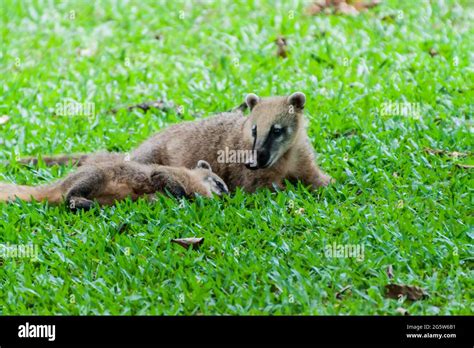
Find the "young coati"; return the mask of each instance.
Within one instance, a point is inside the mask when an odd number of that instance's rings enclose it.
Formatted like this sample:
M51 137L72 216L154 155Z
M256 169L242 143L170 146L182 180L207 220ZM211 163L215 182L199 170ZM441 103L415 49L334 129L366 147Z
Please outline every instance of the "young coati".
M246 104L252 113L246 118L241 111L227 112L205 119L173 125L151 137L131 153L131 160L145 164L156 164L191 168L198 159L203 159L210 163L215 172L224 180L232 191L239 187L251 193L260 187L283 187L283 180L299 181L314 188L328 185L332 179L320 170L315 161L315 154L306 132L307 122L303 115L306 98L303 93L297 92L287 97L278 97L260 98L254 94L247 95ZM228 148L237 151L245 150L257 155L249 163L231 163L219 160L219 152ZM93 163L108 154L69 156L48 159L49 163L67 163L70 159L79 164ZM109 156L122 156L116 153Z
M163 193L167 192L176 197L191 197L195 194L211 197L213 193L220 195L228 192L227 185L213 172L208 162L200 160L194 169L190 169L157 165L146 165L130 161L112 161L100 163L89 164L82 166L65 178L49 185L34 187L0 183L0 202L17 198L28 201L34 199L38 201L47 201L53 204L57 204L64 201L71 210L83 209L88 211L96 202L101 205L112 205L117 201L130 197L133 201L144 195L152 200L157 192Z

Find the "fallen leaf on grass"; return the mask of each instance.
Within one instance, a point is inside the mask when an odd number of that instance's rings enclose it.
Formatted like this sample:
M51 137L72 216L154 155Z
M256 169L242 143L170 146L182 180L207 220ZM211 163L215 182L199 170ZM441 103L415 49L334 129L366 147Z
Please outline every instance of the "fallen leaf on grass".
M331 137L335 139L342 137L348 138L352 138L354 136L358 135L358 133L356 129L350 129L343 132L337 131L332 134Z
M167 111L173 108L173 105L164 101L160 100L157 100L153 101L145 102L130 106L124 108L128 111L132 111L134 109L139 109L145 112L151 109L156 109L160 110ZM117 113L120 108L118 109L114 109L110 110L114 113Z
M293 212L297 215L304 215L305 211L305 209L303 208L299 208Z
M287 50L287 43L286 39L282 36L278 36L278 37L275 41L278 47L277 52L277 56L281 58L287 58L288 55Z
M451 152L449 151L437 149L425 148L424 151L431 154L436 155L445 155L449 157L456 158L462 157L466 157L470 155L469 153L465 153L456 151Z
M404 285L392 284L385 285L386 293L385 295L387 298L398 299L403 296L412 301L414 301L426 298L428 295L420 287Z
M459 168L466 169L470 169L474 168L474 165L462 164L458 164L460 163L456 164Z
M430 56L433 57L440 54L439 53L439 52L433 48L432 47L429 51Z
M396 312L402 314L400 315L408 316L410 315L408 311L408 310L405 309L401 307L398 307L396 310Z
M202 243L204 242L204 238L182 238L178 239L172 239L171 242L179 245L186 249L187 249L191 248L195 250L199 248Z
M6 124L10 119L10 117L6 115L2 115L4 116L0 116L0 125Z
M353 285L348 285L346 286L336 293L335 297L340 300L342 299L342 295L345 291L349 290L352 286Z

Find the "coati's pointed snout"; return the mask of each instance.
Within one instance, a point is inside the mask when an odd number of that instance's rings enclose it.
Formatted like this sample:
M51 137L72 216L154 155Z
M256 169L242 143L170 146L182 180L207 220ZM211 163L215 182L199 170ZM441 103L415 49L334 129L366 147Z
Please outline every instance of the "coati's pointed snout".
M270 151L266 150L268 149L262 149L264 150L257 151L257 162L259 167L263 169L268 167L270 163Z
M221 180L215 180L215 181L211 187L211 190L212 194L216 194L218 196L228 195L230 193L228 188L225 183Z
M220 192L217 193L218 196L227 195L230 193L227 187L220 187Z
M263 149L261 150L257 150L256 153L256 159L252 159L254 160L245 164L246 168L251 170L264 169L270 166L271 162L271 154L267 149Z

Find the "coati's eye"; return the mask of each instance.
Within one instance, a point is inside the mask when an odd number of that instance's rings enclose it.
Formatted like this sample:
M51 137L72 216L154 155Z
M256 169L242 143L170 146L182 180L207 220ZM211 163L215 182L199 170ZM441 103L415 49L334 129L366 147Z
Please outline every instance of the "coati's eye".
M224 184L221 182L217 180L215 180L215 183L219 190L223 193L228 193L228 191Z
M252 127L252 136L255 137L256 137L257 127L258 126L254 125Z
M280 127L273 126L272 132L274 135L278 135L277 136L282 134L283 133L283 129Z
M217 187L221 190L224 190L224 187L222 183L218 181L216 181L216 183Z

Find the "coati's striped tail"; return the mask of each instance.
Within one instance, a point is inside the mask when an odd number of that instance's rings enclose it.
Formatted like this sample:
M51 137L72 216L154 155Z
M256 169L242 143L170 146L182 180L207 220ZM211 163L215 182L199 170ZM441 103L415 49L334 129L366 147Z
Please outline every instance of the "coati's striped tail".
M44 186L38 186L36 187L32 186L18 185L12 184L0 183L0 202L5 202L9 201L14 200L18 198L25 201L32 201L33 199L37 201L47 201L54 204L62 202L62 193L60 187L58 183L50 185Z
M120 161L127 160L127 154L122 153L108 152L104 151L90 154L77 154L52 156L48 156L42 157L42 161L48 166L59 165L66 165L71 164L77 166L81 166L87 164L98 164L106 162L116 162ZM36 165L38 164L38 159L34 157L28 157L19 160L18 162L23 164Z
M80 165L87 159L88 155L84 154L70 154L65 155L51 156L46 156L42 157L42 161L48 166L61 165L67 165L70 163L73 165ZM38 165L38 157L26 157L19 160L18 159L18 163L29 165Z

